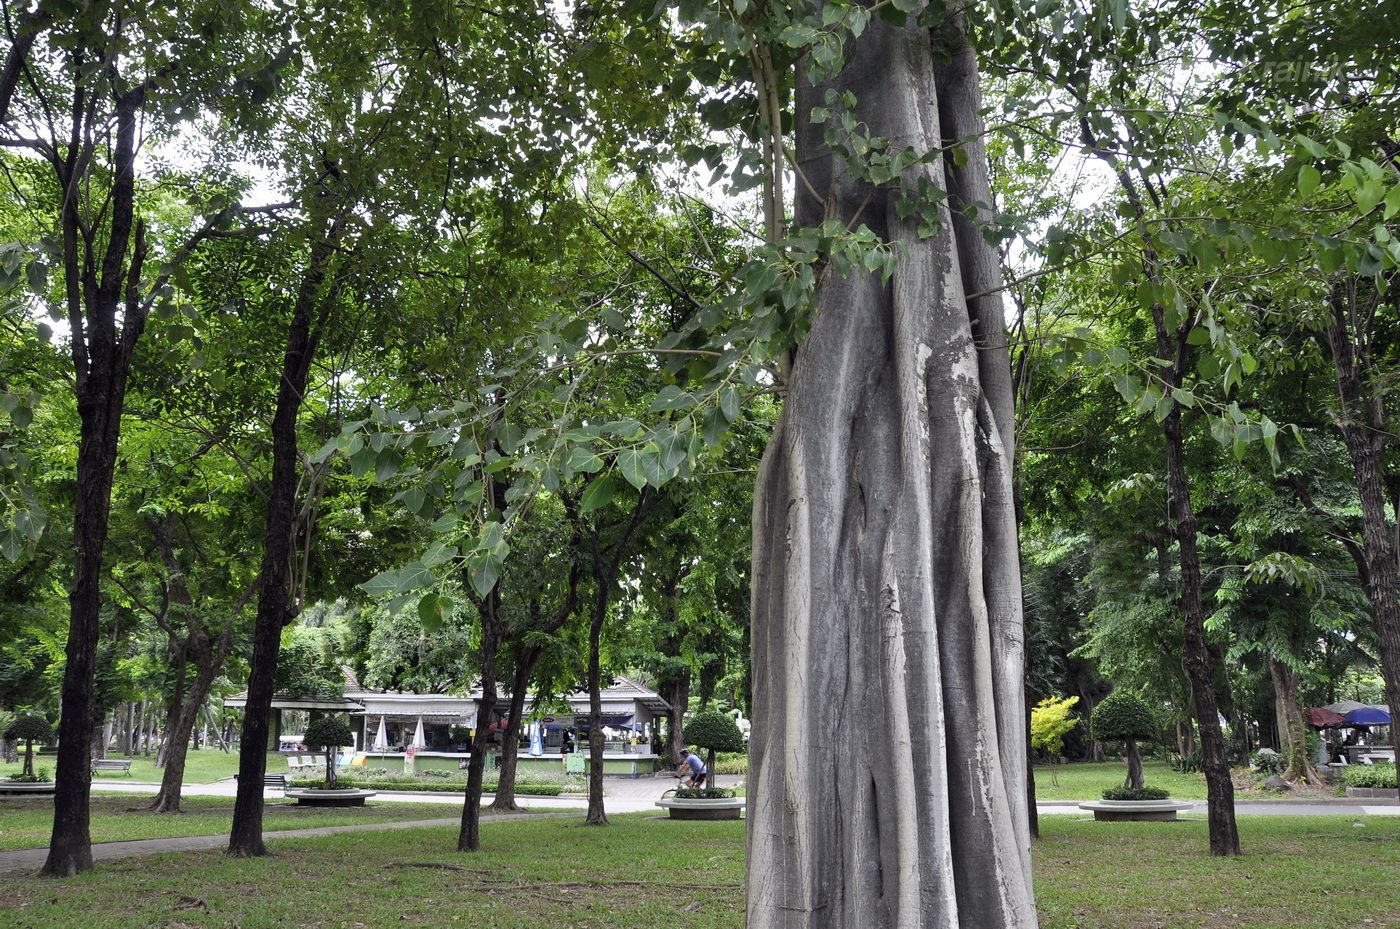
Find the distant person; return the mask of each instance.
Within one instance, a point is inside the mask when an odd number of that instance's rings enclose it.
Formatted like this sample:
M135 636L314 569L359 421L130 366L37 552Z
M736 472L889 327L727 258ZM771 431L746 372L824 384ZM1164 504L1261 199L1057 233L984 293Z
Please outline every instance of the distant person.
M708 780L709 773L703 761L693 752L687 751L684 757L677 767L677 776L685 778L684 786L688 788L699 788L704 786Z

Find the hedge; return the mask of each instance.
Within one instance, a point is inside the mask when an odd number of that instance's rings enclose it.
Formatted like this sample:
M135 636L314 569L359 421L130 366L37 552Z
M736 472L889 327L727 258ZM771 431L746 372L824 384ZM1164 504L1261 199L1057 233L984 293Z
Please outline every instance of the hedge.
M1355 765L1344 767L1342 777L1344 785L1348 787L1381 788L1395 789L1397 785L1397 772L1396 765L1383 763L1370 765Z

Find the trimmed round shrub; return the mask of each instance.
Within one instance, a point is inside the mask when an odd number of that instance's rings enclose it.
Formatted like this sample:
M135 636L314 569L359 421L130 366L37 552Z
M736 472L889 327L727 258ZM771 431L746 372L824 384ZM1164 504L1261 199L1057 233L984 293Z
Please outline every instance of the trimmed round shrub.
M1102 792L1102 799L1112 801L1151 801L1168 799L1169 795L1168 791L1158 788L1130 788L1122 787L1120 788L1111 788Z
M25 751L23 771L18 780L36 780L33 769L33 742L38 741L42 742L52 738L52 730L48 722L44 717L30 713L24 713L15 717L5 729L3 735L5 739L13 741L24 741Z
M684 724L683 736L686 743L707 751L706 770L713 776L716 772L716 752L746 752L746 746L742 733L733 718L726 714L715 711L706 711L698 714Z
M1123 787L1131 789L1140 789L1144 787L1139 741L1152 741L1156 735L1156 724L1150 709L1144 701L1134 695L1124 692L1115 692L1106 697L1095 706L1091 715L1091 730L1094 738L1101 741L1110 740L1122 740L1125 744L1126 777Z
M336 751L339 747L354 745L354 735L345 720L337 716L324 716L313 721L307 726L303 738L304 743L310 748L322 748L327 757L326 784L327 788L333 788L335 784L335 759Z
M686 743L711 752L744 752L746 748L741 731L733 719L725 714L713 711L707 711L698 714L684 724L683 736Z
M1124 692L1115 692L1106 697L1095 706L1091 715L1091 730L1094 738L1101 741L1110 740L1133 740L1152 741L1156 736L1156 724L1151 711L1147 704L1135 695Z

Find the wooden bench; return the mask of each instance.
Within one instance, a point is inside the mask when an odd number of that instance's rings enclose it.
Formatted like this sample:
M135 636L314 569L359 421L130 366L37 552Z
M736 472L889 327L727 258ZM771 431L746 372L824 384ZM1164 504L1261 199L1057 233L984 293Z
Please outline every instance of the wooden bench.
M96 759L92 761L92 772L105 771L121 771L130 777L130 771L133 761L129 759L124 760L120 759Z

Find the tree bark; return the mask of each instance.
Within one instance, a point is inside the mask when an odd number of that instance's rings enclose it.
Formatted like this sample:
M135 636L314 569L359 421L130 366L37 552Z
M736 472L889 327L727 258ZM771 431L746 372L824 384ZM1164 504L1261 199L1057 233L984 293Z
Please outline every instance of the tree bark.
M291 590L291 563L296 516L298 453L297 420L322 329L335 300L338 278L327 286L328 267L335 254L343 219L332 220L326 235L316 238L293 308L272 425L272 471L267 496L267 511L258 608L253 637L253 648L241 737L238 782L228 853L237 857L261 856L267 853L262 838L263 799L269 722L282 629L297 616Z
M1127 771L1124 786L1130 789L1141 790L1144 786L1144 781L1141 756L1137 740L1131 738L1126 740L1126 751L1125 760Z
M754 729L750 745L748 887L748 929L961 928L1035 927L1029 856L1022 618L1011 482L1012 400L1000 294L973 297L1000 286L997 257L961 210L989 202L974 53L958 35L936 54L926 30L895 27L876 17L856 42L842 75L816 86L798 79L796 159L815 194L798 184L798 226L860 222L901 247L888 285L877 274L828 275L821 284L812 324L788 380L784 410L759 472L754 511L753 625ZM830 90L854 92L857 118L874 134L922 153L963 138L964 168L952 159L906 171L905 185L920 177L953 195L933 236L919 237L916 218L900 218L897 192L853 179L807 118Z
M1275 691L1275 701L1282 752L1286 760L1285 770L1282 776L1287 781L1302 781L1313 786L1321 786L1322 782L1307 748L1307 725L1298 695L1299 675L1294 668L1270 656L1268 660L1270 675Z
M526 694L534 668L542 653L539 648L527 647L515 655L515 669L508 712L507 726L503 736L497 789L490 805L491 812L507 813L524 812L515 800L515 787L518 764L519 735L522 723Z
M169 610L163 610L156 619L181 655L180 683L176 688L166 723L166 735L160 754L164 764L160 789L150 807L152 812L179 813L181 792L190 739L209 694L231 646L233 627L233 617L216 639L212 638L195 611L195 605L174 550L174 514L162 522L154 520L149 522L166 575L165 579L166 601L177 616L185 633L183 640L169 622ZM234 616L242 611L252 587L234 607ZM186 686L187 672L192 663L195 675Z
M604 539L603 517L600 513L593 527L591 543L595 592L590 624L587 684L590 700L588 803L585 823L589 825L604 825L608 824L603 795L603 765L604 739L601 723L601 635L620 570L627 557L631 540L652 500L649 487L643 487L617 535L609 541Z
M600 640L610 598L611 584L605 586L599 582L596 592L590 624L587 682L590 702L589 718L590 722L588 742L590 759L588 774L588 804L585 822L589 825L608 825L603 794L604 739L601 722L601 687Z
M1388 436L1384 403L1385 384L1378 378L1372 360L1367 332L1358 310L1358 281L1348 277L1335 282L1331 296L1332 321L1323 331L1335 368L1340 404L1338 422L1351 462L1362 514L1362 548L1365 560L1360 573L1377 629L1381 668L1391 720L1400 720L1400 601L1397 597L1397 584L1400 580L1395 543L1387 519L1382 465Z
M478 715L468 766L468 775L458 840L458 851L478 851L480 847L480 814L485 762L488 746L487 729L493 719L497 700L496 683L496 655L500 641L499 622L500 586L496 585L483 600L480 611L483 627L481 676L482 696L478 706Z
M480 847L480 822L482 787L488 743L487 728L493 722L497 698L496 658L503 631L501 612L501 586L498 582L480 601L479 612L482 625L481 650L482 654L481 673L482 697L478 705L478 714L468 766L468 774L458 840L458 851L478 851ZM498 512L503 512L507 505L505 485L489 479L486 489L492 504ZM470 579L464 576L463 583L470 590Z
M1211 855L1233 856L1241 854L1234 808L1234 794L1215 695L1211 652L1206 641L1201 600L1201 577L1197 543L1197 526L1190 498L1190 485L1186 470L1180 406L1174 405L1162 424L1167 453L1168 488L1176 519L1174 530L1178 544L1181 579L1181 602L1184 636L1184 654L1200 738L1204 774L1207 785L1209 840ZM1167 338L1161 307L1155 310L1159 357L1176 358L1170 386L1177 387L1184 367L1185 338L1178 339L1176 349L1164 344Z
M666 749L668 760L674 767L684 755L685 745L683 733L684 716L688 707L691 673L690 668L685 668L668 675L659 685L660 694L667 704L667 734Z
M70 597L70 622L61 695L62 707L58 736L53 828L43 876L69 876L92 869L89 822L90 752L94 722L94 681L100 617L102 560L109 524L111 493L128 375L135 345L144 329L146 314L139 298L140 275L145 254L144 232L134 218L134 198L137 113L145 99L142 93L127 93L117 99L107 246L99 268L81 259L79 197L65 196L62 207L65 279L70 318L80 424L74 520L74 582ZM83 170L81 145L73 145L60 178L64 188L76 188ZM76 90L74 137L79 138L85 91ZM119 308L123 310L121 329L116 324ZM135 245L128 263L134 228Z

